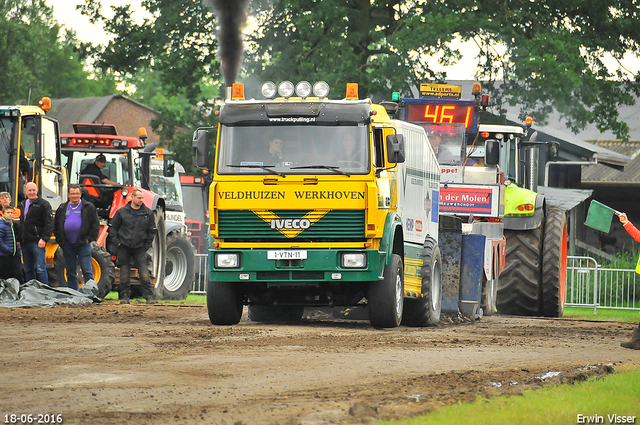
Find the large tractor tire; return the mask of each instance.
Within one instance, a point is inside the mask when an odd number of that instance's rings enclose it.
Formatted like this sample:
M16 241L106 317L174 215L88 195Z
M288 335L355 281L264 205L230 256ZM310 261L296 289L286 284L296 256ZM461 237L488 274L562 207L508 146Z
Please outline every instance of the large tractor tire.
M165 270L167 255L167 244L165 230L165 215L163 209L159 207L154 212L154 217L156 225L156 234L152 246L148 251L148 255L150 258L150 263L149 270L152 282L155 280L154 291L157 299L162 299L164 295L164 286Z
M99 290L98 296L103 299L111 290L114 284L115 278L115 267L110 255L105 248L95 242L91 242L92 268L93 274ZM65 266L64 258L61 247L57 248L54 258L54 265L52 269L56 277L57 286L67 286L67 272ZM76 270L78 278L78 284L80 288L84 283L81 267L77 263Z
M185 298L192 288L195 276L195 251L186 234L174 232L167 237L167 251L166 255L167 259L165 269L165 276L163 284L163 293L162 298L172 300L180 300Z
M541 300L542 316L549 317L561 317L563 314L566 292L567 244L567 228L565 211L559 208L552 207L547 209L546 221L543 239Z
M423 264L421 273L422 281L422 298L414 299L407 298L404 302L404 311L402 324L416 327L435 326L439 323L441 312L443 289L444 282L442 278L442 267L441 254L438 246L436 242L433 238L428 237L425 241L423 255Z
M540 308L539 300L541 273L541 263L542 227L529 230L505 230L506 244L506 265L499 277L496 306L498 313L526 316L539 316Z
M383 280L370 283L367 297L368 301L370 322L373 327L378 328L390 328L399 326L402 320L404 300L404 285L403 262L399 255L393 254L392 259L390 264L385 266Z
M294 324L300 321L304 313L304 306L285 306L263 305L252 305L248 307L248 318L252 321L257 322Z
M243 304L243 294L238 289L236 284L225 282L213 282L209 281L207 285L207 308L210 322L215 325L234 325L240 322L242 316Z

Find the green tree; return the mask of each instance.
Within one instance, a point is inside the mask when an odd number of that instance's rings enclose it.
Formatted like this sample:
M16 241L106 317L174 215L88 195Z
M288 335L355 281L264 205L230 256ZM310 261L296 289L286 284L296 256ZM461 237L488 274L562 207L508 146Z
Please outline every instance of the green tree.
M62 35L60 26L53 18L51 9L45 5L43 0L0 0L0 54L3 59L0 63L0 73L4 90L0 95L0 104L33 103L42 96L59 97L72 97L97 96L113 92L115 88L115 79L107 75L101 75L90 78L84 69L88 52L87 46L77 41L74 32L68 31Z
M441 64L452 64L461 58L461 52L451 47L452 40L473 41L479 46L477 79L488 82L498 112L506 102L522 105L522 115L532 114L537 121L543 121L553 109L559 110L574 131L593 121L602 129L611 129L621 138L627 137L629 128L618 120L617 106L631 104L640 90L636 75L615 63L626 53L638 51L640 20L635 1L605 0L598 2L587 0L564 1L560 0L483 2L476 0L351 0L344 2L313 0L253 0L251 14L254 31L247 38L245 57L239 78L247 83L247 97L256 96L258 82L269 80L326 80L333 88L332 97L342 97L346 82L359 82L361 97L370 97L375 101L388 99L392 91L400 91L407 97L418 82L446 81L447 75L432 68L433 57ZM182 94L195 106L203 101L202 88L221 85L215 30L215 13L201 5L200 0L145 0L141 3L152 15L151 20L142 24L132 22L128 6L115 8L115 19L107 19L101 14L98 0L89 0L83 10L95 20L103 20L108 30L117 36L103 51L96 52L99 65L118 74L133 76L140 68L159 72L163 89L169 94ZM606 57L613 58L613 68L606 65Z

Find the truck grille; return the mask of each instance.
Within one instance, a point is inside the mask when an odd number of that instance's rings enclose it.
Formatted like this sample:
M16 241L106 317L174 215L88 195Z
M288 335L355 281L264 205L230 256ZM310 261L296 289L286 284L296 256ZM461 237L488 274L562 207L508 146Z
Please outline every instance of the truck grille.
M241 210L223 210L218 212L219 237L229 241L280 241L289 240L319 242L342 241L348 240L353 241L364 239L364 233L365 221L364 210L331 210L294 237L289 238L277 229L272 229L270 224L251 211ZM290 210L278 210L272 211L280 220L299 219L305 216L310 211Z

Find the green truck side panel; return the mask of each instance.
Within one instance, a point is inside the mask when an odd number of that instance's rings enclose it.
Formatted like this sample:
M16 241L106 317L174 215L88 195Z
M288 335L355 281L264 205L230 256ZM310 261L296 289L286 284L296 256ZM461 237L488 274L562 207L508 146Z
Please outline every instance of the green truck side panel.
M381 240L380 249L381 253L385 256L385 265L390 265L393 252L393 248L395 235L397 227L402 225L401 220L399 216L396 212L389 212L386 217L384 227L383 236Z

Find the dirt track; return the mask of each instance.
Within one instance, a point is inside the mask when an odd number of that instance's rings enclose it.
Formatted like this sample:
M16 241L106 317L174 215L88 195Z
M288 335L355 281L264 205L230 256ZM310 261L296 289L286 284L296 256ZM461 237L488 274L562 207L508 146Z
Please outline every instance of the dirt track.
M111 301L86 307L59 307L51 309L0 309L0 324L2 331L0 359L0 420L7 414L62 414L64 423L103 424L125 423L148 424L170 423L242 424L246 425L358 423L381 418L402 417L427 411L443 404L474 399L477 395L516 392L544 384L538 376L552 370L563 373L544 382L582 379L593 373L608 373L622 364L640 365L640 353L618 347L620 342L629 338L632 324L536 319L496 316L473 323L446 317L438 328L399 328L391 330L375 330L365 321L341 321L328 315L314 314L296 326L255 324L245 319L234 327L211 327L205 306L119 305Z

